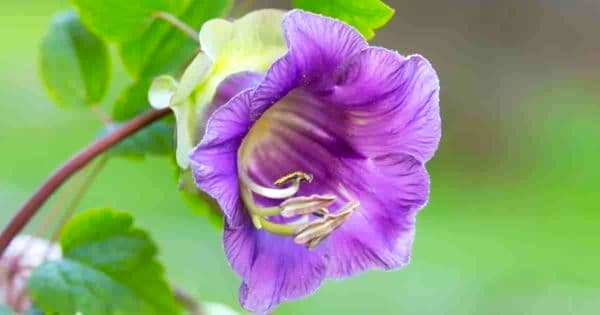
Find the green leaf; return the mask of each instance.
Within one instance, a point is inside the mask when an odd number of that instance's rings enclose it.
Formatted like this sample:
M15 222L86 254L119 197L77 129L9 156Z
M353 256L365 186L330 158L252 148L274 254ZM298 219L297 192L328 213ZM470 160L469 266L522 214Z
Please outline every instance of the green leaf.
M153 80L140 80L142 81L135 82L126 87L121 93L115 102L114 107L113 105L111 116L116 121L126 121L144 112L152 109L148 101L148 91Z
M94 105L101 101L105 94L108 87L110 76L110 62L108 50L104 42L91 33L82 25L74 11L67 11L57 15L53 20L48 32L42 40L39 65L41 78L52 100L61 107L82 107Z
M28 282L29 290L34 303L47 314L75 314L79 312L86 315L137 314L159 315L166 314L180 314L181 310L163 276L163 269L156 259L157 250L147 233L133 226L133 219L129 214L108 209L90 210L75 216L65 227L60 240L63 250L63 260L47 262L34 270Z
M174 123L172 118L166 118L154 123L140 131L134 135L129 137L109 151L112 154L124 157L136 159L142 159L147 155L158 155L162 156L172 154L175 146L174 141ZM110 124L102 133L103 135L120 127L124 121L128 120L151 108L148 102L148 90L152 80L142 80L144 81L135 82L128 86L121 94L116 101L112 111L112 118L119 123Z
M127 71L135 78L148 78L163 74L173 74L185 64L189 62L198 50L198 43L191 39L187 35L164 20L156 19L141 36L125 43L121 46L120 54ZM200 0L191 1L177 14L179 19L193 28L199 30L201 25L206 21L213 18L225 15L231 6L232 0L214 0L210 1Z
M355 27L366 39L370 39L374 37L374 30L379 28L387 24L394 14L394 10L390 7L380 0L330 0L326 1L322 0L293 0L293 5L298 8L336 18L345 22Z
M142 159L148 155L159 156L164 156L173 154L174 150L174 122L172 118L167 117L150 125L132 136L127 138L109 151L110 153L118 156L136 159ZM108 125L104 133L106 133L119 128L122 124L116 123Z
M82 20L90 29L104 38L119 42L124 42L142 34L150 25L154 19L153 14L160 11L171 12L178 9L178 4L182 0L137 0L133 1L115 0L70 0L78 9Z

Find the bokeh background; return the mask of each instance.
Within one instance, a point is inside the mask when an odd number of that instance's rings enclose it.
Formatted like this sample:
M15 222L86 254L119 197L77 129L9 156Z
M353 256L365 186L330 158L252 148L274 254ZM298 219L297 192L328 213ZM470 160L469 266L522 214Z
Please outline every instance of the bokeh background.
M432 198L419 217L412 264L397 272L369 272L341 282L327 281L317 293L304 300L283 305L275 314L600 314L600 101L600 0L459 0L449 1L417 0L387 1L397 11L391 23L377 33L375 43L407 53L421 53L431 60L441 79L441 104L444 134L440 150L429 166L432 179ZM98 134L101 124L90 112L63 111L50 104L37 77L38 44L56 10L69 6L66 0L0 1L0 226L4 226L12 214L55 167ZM227 265L221 248L220 233L206 219L187 208L172 182L172 167L162 159L148 159L143 162L112 158L90 190L79 208L106 206L133 212L139 224L149 230L160 246L169 279L202 300L218 301L237 308L238 281ZM127 79L121 65L115 62L114 81L105 105L109 106ZM252 6L287 7L288 1L253 1Z

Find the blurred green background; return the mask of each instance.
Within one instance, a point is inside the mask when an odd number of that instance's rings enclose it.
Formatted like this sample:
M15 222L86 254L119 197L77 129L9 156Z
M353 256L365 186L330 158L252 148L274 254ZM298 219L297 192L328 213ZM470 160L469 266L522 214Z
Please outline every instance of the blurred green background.
M600 213L599 208L600 164L600 1L522 0L386 1L397 10L392 22L378 32L374 43L399 50L402 54L419 53L429 58L439 73L442 89L441 100L444 134L439 153L429 165L432 181L432 196L429 204L420 215L412 263L398 272L369 272L341 282L329 281L312 297L283 305L276 314L600 314ZM21 204L56 166L96 136L102 124L89 112L62 111L50 104L37 77L37 55L39 42L55 12L69 5L65 0L0 1L0 95L2 99L0 121L0 226L4 225ZM204 217L193 213L183 202L172 181L172 167L162 159L147 159L144 163L113 158L83 200L80 209L106 206L133 212L139 224L150 231L159 244L169 279L202 300L218 301L236 307L238 280L228 267L221 248L220 233ZM107 108L128 79L118 62L106 104ZM253 1L251 5L285 7L288 1Z

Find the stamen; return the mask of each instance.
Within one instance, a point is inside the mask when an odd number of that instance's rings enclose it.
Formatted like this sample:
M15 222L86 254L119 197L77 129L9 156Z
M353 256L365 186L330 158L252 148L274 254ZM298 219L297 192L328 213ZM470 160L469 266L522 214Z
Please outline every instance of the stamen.
M359 201L353 200L348 203L338 211L338 213L328 216L333 219L332 228L336 229L348 220L350 216L360 205Z
M255 228L260 230L261 229L262 229L261 217L257 215L251 215L252 222Z
M310 214L317 211L321 214L325 214L322 212L327 212L326 207L330 205L335 200L335 196L331 195L312 195L310 196L305 196L289 198L280 204L281 210L280 214L284 217L291 217L301 215L305 215Z
M240 186L240 192L241 198L250 213L250 214L260 216L272 216L280 214L281 208L279 207L261 207L257 205L254 201L254 199L250 190ZM257 228L261 228L258 225Z
M329 214L329 212L327 208L322 208L313 212L312 214L320 218L323 218Z
M293 236L296 232L296 230L302 225L298 224L286 224L274 223L262 217L256 217L260 222L261 227L265 230L278 235L287 236Z
M296 171L286 175L278 179L273 183L276 185L281 185L292 180L298 180L302 181L303 180L309 183L311 182L313 178L312 175L300 171Z
M298 197L289 199L283 202L281 206L277 207L260 207L254 202L253 193L272 199L283 199L291 197L296 194L299 189L301 181L310 181L312 177L306 173L300 172L294 172L279 179L276 183L280 185L286 182L293 181L292 185L282 189L264 187L256 183L249 177L245 171L239 171L241 185L240 186L240 192L242 200L247 207L252 217L255 227L260 229L262 224L253 216L258 216L262 217L273 216L281 214L282 210L287 209L286 213L292 213L295 211L300 211L305 208L312 207L314 211L319 211L319 209L328 205L329 200L333 200L331 196L311 196L312 199L306 201L307 197ZM307 204L305 203L313 200L313 204ZM303 201L305 205L300 205ZM313 212L309 211L306 214Z
M324 218L309 223L299 228L293 240L298 244L307 244L309 241L329 235L333 230L331 227L331 222L328 218Z
M356 209L360 205L358 201L352 201L343 206L338 213L326 216L322 219L316 220L300 227L296 232L294 240L297 244L305 244L309 249L317 246L320 242L331 234L335 230L348 220L350 216Z
M310 175L303 173L299 172L295 172L289 175L284 176L284 178L288 177L288 179L280 183L284 183L293 180L293 182L287 187L281 189L265 187L256 183L250 178L245 170L240 169L239 176L241 183L253 192L265 197L272 199L285 199L294 196L299 190L301 181L306 180L311 178ZM299 175L295 174L298 173Z
M324 240L329 236L322 236L324 237L319 237L311 240L306 243L305 246L310 250L314 249L315 248Z
M262 186L251 179L246 169L239 167L240 195L248 211L255 228L264 230L274 234L293 237L296 244L304 244L308 249L314 249L334 231L346 222L359 205L358 201L350 201L334 214L330 214L327 208L335 201L336 195L317 195L292 197L299 191L301 181L312 182L312 176L306 173L298 171L285 175L274 182L275 186L289 185L283 188L272 188ZM299 216L305 222L310 219L309 215L314 215L319 218L309 223L299 223L299 221L283 223L274 223L267 218L278 215L287 218ZM261 207L254 201L254 194L271 199L285 199L279 206L269 207Z

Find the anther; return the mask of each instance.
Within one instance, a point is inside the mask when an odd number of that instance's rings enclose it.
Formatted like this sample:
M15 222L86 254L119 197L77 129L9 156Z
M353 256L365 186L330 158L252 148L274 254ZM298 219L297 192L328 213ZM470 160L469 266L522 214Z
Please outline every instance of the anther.
M294 241L298 244L304 244L310 249L314 248L322 241L349 219L349 218L359 205L359 201L351 201L341 208L339 212L335 214L326 215L325 217L303 225L296 230Z
M299 171L298 171L285 175L274 182L275 185L279 186L284 184L293 180L299 182L304 181L310 183L313 179L312 175Z
M323 218L329 214L329 212L327 208L320 208L320 209L313 211L312 214L320 218Z
M295 243L300 244L306 244L312 240L319 238L324 237L330 234L333 230L331 227L331 222L328 218L324 218L306 224L298 228L297 232L294 238Z
M327 211L326 207L333 203L335 196L331 195L312 195L310 196L305 196L290 198L286 200L280 204L281 210L281 215L284 217L291 217L301 215L305 215L317 212L317 216L322 216L326 215L328 211Z
M352 213L358 208L360 204L358 201L354 200L345 205L335 214L328 216L333 220L332 224L332 228L335 230L336 229L348 220Z
M282 188L271 188L262 186L253 181L244 170L239 170L239 177L241 184L252 192L267 198L274 199L285 199L294 196L298 191L300 187L301 178L293 182L289 186Z
M309 240L305 245L309 250L311 250L315 248L324 240L329 236L322 236L324 237L320 237Z

